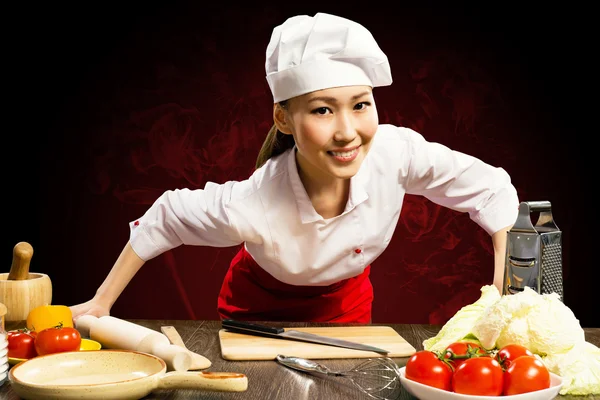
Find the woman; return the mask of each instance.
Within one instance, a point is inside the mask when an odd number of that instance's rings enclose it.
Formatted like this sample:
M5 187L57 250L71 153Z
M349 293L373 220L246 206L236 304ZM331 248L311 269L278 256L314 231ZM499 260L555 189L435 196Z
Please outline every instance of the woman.
M440 205L469 214L471 219L491 235L495 253L494 284L501 290L507 232L516 218L519 203L516 191L507 173L470 156L427 141L414 130L379 123L372 88L390 85L392 81L388 60L368 30L353 21L319 12L313 17L296 15L274 29L266 54L266 75L273 97L273 125L259 154L255 172L246 180L239 182L207 183L204 189L166 191L139 220L130 223L131 237L106 278L91 301L71 307L75 319L84 314L107 315L120 294L146 261L182 244L221 247L243 245L231 263L217 300L220 317L232 319L331 322L370 322L373 291L369 278L370 265L387 247L397 224L405 194L419 194Z

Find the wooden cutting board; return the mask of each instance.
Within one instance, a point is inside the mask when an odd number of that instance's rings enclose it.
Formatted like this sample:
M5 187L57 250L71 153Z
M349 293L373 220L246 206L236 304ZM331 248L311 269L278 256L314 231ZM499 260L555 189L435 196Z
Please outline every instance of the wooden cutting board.
M222 357L227 360L274 360L278 354L313 359L364 358L375 357L380 357L384 355L374 352L357 350L292 340L264 337L232 332L221 328L219 335ZM283 328L287 330L295 330L374 346L390 351L387 357L408 357L415 353L416 349L396 332L393 328L386 326L357 326L353 327L325 327Z

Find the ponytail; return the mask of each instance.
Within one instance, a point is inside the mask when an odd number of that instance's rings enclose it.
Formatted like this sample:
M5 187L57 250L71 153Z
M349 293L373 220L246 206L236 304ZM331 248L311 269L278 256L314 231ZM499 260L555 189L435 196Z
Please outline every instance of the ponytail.
M260 168L263 165L271 158L281 154L287 150L293 148L295 144L295 142L292 135L285 134L278 130L275 124L274 124L269 131L265 140L260 150L256 163L256 169ZM282 106L285 106L285 102L282 102Z

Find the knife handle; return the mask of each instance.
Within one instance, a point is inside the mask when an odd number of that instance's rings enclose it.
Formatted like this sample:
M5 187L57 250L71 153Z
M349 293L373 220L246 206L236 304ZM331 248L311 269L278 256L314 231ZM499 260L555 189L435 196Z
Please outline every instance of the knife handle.
M280 334L286 331L282 328L272 327L243 321L239 321L227 319L222 321L222 327L225 328L246 331L271 334Z

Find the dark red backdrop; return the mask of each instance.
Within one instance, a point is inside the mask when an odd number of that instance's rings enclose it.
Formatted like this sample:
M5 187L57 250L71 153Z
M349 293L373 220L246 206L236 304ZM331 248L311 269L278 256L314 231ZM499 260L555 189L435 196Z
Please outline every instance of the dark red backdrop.
M272 28L294 13L329 12L352 18L368 27L390 59L395 84L374 91L382 123L410 126L430 139L471 154L510 172L522 200L551 200L557 224L564 233L563 248L566 302L585 326L600 326L597 314L586 308L585 293L593 288L583 267L585 258L579 211L572 192L582 183L579 158L574 158L574 91L569 81L570 35L554 30L551 22L536 13L456 8L401 6L394 12L343 7L292 7L286 2L268 8L209 8L187 4L131 9L43 10L26 25L9 49L15 74L7 76L14 113L7 117L17 122L17 130L6 130L5 189L7 235L1 244L5 270L9 269L12 247L19 241L30 241L35 251L30 270L49 274L54 283L54 304L72 304L90 299L128 239L128 222L140 216L163 190L180 187L201 188L208 181L242 180L251 172L259 148L270 125L271 96L264 78L264 53ZM482 285L491 283L493 259L490 238L466 216L446 210L418 197L408 197L391 247L373 264L372 278L375 289L374 322L444 323L462 306L478 299ZM148 262L116 303L112 314L124 318L216 319L216 297L229 262L237 249L181 247Z

